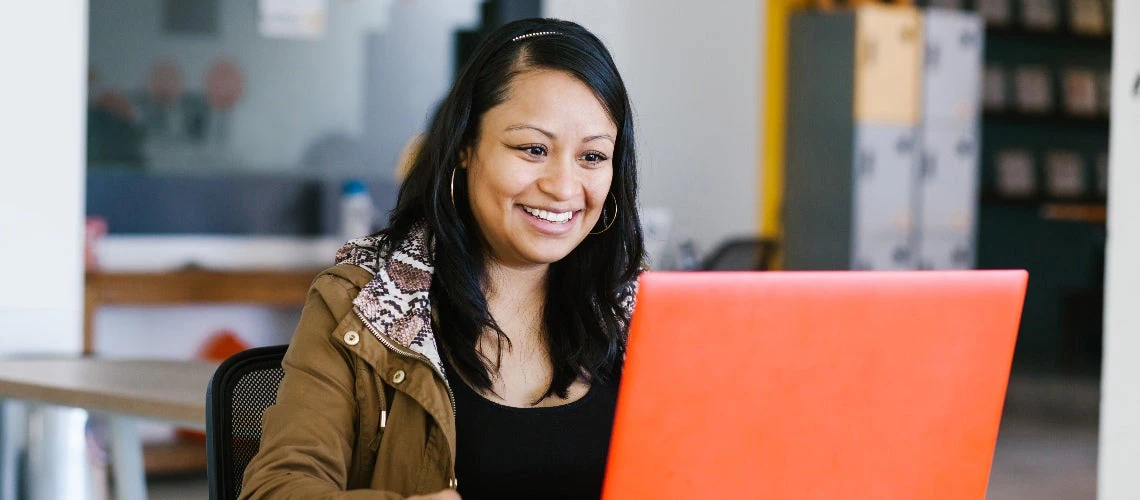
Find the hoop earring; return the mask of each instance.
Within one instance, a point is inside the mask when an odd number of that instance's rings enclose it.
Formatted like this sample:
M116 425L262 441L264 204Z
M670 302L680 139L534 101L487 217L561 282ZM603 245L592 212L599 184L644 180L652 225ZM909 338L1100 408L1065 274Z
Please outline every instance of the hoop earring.
M458 211L456 204L455 205L454 186L455 174L458 167L454 168L450 177L450 195L452 203L454 208Z
M615 208L613 217L607 225L600 231L595 232L591 232L588 234L595 235L599 235L605 232L616 222L618 209L618 204L615 195L611 192L608 196L613 199ZM604 221L606 214L606 210L604 205L603 207L602 221Z

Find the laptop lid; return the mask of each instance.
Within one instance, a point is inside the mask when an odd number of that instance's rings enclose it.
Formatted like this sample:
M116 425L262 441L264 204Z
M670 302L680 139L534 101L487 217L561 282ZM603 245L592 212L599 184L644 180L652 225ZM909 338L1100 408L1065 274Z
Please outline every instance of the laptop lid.
M964 271L960 272L646 273L641 278L617 408L603 497L613 499L638 498L895 499L984 498L1027 281L1025 271Z

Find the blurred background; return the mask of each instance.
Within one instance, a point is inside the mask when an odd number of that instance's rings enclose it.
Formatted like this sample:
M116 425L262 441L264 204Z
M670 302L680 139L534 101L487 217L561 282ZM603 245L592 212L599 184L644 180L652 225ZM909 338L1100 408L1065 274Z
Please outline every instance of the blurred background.
M4 74L0 111L0 272L0 355L88 354L111 358L222 359L243 348L288 343L310 280L344 241L381 228L398 190L401 164L455 75L483 34L513 19L546 15L580 22L606 42L629 88L636 114L642 205L652 265L656 269L887 270L1026 268L1031 276L988 499L1134 498L1140 486L1128 471L1140 442L1126 424L1140 414L1127 389L1140 373L1129 361L1140 349L1127 340L1140 321L1130 306L1140 297L1132 256L1140 253L1140 233L1121 227L1108 243L1109 222L1140 215L1120 191L1139 184L1140 134L1140 36L1113 32L1140 23L1140 7L1103 0L936 0L890 3L787 0L243 0L77 0L64 12L32 4L8 4L0 20ZM205 498L205 447L201 435L160 423L143 427L148 485L152 498ZM91 467L107 471L96 452Z

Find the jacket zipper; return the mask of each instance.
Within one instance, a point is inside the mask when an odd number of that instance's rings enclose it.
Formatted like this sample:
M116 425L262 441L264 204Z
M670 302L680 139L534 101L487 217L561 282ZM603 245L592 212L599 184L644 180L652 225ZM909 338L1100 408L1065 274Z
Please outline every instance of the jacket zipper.
M365 326L387 348L401 356L406 358L424 362L433 369L434 372L439 375L447 391L453 412L453 420L456 412L456 405L454 393L446 377L438 367L423 355L416 353L410 353L398 348L383 335L382 336L363 315L355 305L352 310Z
M353 310L356 316L360 319L362 323L385 347L403 357L424 362L432 368L440 377L448 394L452 409L453 422L456 414L456 404L454 394L447 379L437 366L424 356L417 353L409 353L400 348L397 348L394 344L387 340L385 336L380 334L358 309L354 305ZM454 470L451 471L448 488L456 488L457 486ZM454 468L454 456L451 462Z

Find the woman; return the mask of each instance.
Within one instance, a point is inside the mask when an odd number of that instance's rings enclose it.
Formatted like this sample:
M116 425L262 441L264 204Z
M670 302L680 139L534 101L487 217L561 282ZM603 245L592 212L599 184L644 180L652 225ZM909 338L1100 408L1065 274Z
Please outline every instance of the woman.
M337 254L338 265L322 273L315 281L283 366L285 371L275 405L264 414L262 450L246 468L243 498L395 498L426 494L431 498L480 498L596 498L600 492L627 326L643 251L636 201L636 176L632 116L624 85L604 45L584 28L566 21L534 19L510 23L491 33L477 49L434 116L384 232L350 242Z

